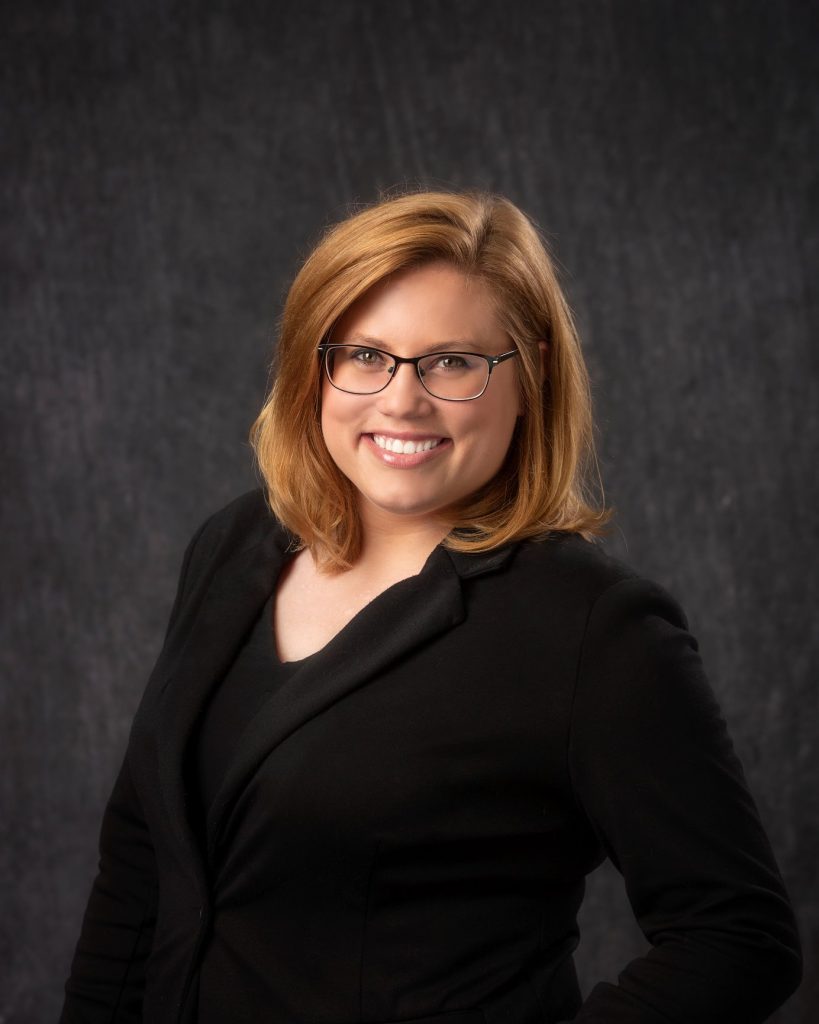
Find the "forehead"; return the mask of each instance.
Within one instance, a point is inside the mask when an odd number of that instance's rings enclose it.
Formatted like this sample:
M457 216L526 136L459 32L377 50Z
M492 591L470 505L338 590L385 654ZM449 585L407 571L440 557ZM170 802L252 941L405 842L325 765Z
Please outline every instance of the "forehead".
M333 337L338 341L355 336L394 344L419 342L436 344L452 342L494 343L506 337L497 317L495 297L489 285L481 278L467 275L446 263L435 263L420 267L407 269L390 276L369 290L350 307L337 324Z

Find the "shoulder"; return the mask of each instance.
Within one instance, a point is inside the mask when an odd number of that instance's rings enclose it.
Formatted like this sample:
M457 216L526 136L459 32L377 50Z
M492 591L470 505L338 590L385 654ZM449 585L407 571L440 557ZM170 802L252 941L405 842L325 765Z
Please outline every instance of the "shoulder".
M210 532L217 531L225 532L237 528L251 528L265 523L273 518L266 500L265 492L260 488L255 488L240 495L221 508L210 514L202 525Z
M208 516L195 533L192 542L201 551L214 551L223 547L233 549L255 546L267 537L272 531L284 535L284 531L269 508L265 493L260 487L244 493Z
M588 541L578 533L562 532L551 532L543 538L523 542L518 545L515 560L517 564L528 567L532 572L541 572L546 569L552 573L580 575L592 585L606 586L623 578L636 576L635 570L626 563L609 554L600 543Z
M630 564L608 553L601 544L588 541L577 533L552 533L542 540L530 541L520 544L514 560L521 575L531 576L533 580L547 575L562 586L570 584L588 597L593 604L610 603L617 605L631 602L633 595L652 593L657 597L662 595L676 605L675 600L662 584L642 574Z
M273 515L268 506L264 492L259 488L243 494L207 517L196 530L188 543L183 556L175 598L166 633L166 641L184 608L195 602L195 595L203 593L209 582L224 564L247 550L264 545L261 557L277 557L277 552L285 552L293 540Z
M525 542L517 545L509 561L505 590L514 594L523 616L538 616L538 609L548 609L555 622L565 623L568 637L580 645L581 660L585 660L591 651L611 650L611 646L633 646L634 650L646 652L655 640L667 637L669 630L688 631L688 620L678 600L660 583L642 574L626 562L607 553L600 544L588 541L578 534L554 532L542 540Z
M215 571L220 565L246 550L264 544L272 550L286 551L293 540L270 510L264 490L258 488L244 493L208 516L197 529L188 544L183 561L182 577Z
M629 581L638 581L642 578L632 566L608 553L600 544L588 541L579 534L554 532L541 539L522 542L516 545L509 565L510 581L535 598L553 595L562 602L583 606L589 611L609 590L616 594L616 588Z
M721 751L725 743L725 724L700 657L699 646L680 602L665 586L574 534L560 539L525 546L516 560L531 574L548 570L568 597L570 612L561 610L559 621L576 627L566 631L573 654L573 693L569 732L573 770L578 781L591 764L601 773L632 760L638 773L649 768L653 773L675 744L689 744L689 752L705 740Z
M635 743L652 731L665 735L656 723L666 721L669 730L684 729L700 719L719 722L719 710L702 666L697 639L690 631L687 615L679 601L665 586L576 535L566 535L559 540L528 545L520 553L520 561L531 574L548 569L574 610L576 663L572 734L588 733L601 743L599 729L617 734L616 742Z

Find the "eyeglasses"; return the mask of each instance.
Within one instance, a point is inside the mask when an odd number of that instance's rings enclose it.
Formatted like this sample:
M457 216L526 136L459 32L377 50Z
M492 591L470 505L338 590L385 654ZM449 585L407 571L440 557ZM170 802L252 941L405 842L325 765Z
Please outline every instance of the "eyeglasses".
M385 351L363 345L324 343L316 347L323 358L328 381L338 390L355 395L375 394L385 389L394 377L398 366L403 363L413 364L423 388L433 397L448 401L468 401L481 397L487 388L492 371L496 366L519 353L516 349L494 356L458 351L437 352L422 356L408 358L395 356Z

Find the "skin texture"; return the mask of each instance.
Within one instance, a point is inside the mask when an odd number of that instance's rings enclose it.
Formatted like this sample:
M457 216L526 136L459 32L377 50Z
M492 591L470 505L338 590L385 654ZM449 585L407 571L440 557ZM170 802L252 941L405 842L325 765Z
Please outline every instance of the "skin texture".
M322 395L322 431L333 461L358 489L363 527L402 532L411 523L426 524L438 535L442 530L433 513L479 489L497 473L506 455L520 410L515 359L496 366L484 395L470 402L448 402L431 397L424 389L411 366L401 365L386 390L372 396L356 396L337 391L325 378ZM497 322L492 294L483 280L470 278L444 263L401 272L370 291L350 309L334 331L335 341L365 342L400 356L418 356L442 347L496 355L515 347ZM372 440L373 433L411 441L443 437L443 442L430 452L409 456L382 450Z
M274 611L274 630L281 659L298 660L320 649L375 597L396 582L419 573L429 555L450 529L435 513L481 487L500 470L521 408L515 358L496 366L484 395L470 402L448 402L429 396L411 365L401 365L387 388L374 396L355 396L338 391L325 378L322 393L322 430L331 457L358 490L364 537L362 555L349 571L331 576L319 571L309 550L304 549L285 566L279 580ZM402 272L378 286L353 305L334 332L336 342L366 340L368 344L399 356L414 357L438 348L471 350L497 356L514 346L497 321L492 294L482 281L469 278L446 264L435 264ZM371 438L374 433L404 439L445 438L434 451L420 455L400 455L380 449Z

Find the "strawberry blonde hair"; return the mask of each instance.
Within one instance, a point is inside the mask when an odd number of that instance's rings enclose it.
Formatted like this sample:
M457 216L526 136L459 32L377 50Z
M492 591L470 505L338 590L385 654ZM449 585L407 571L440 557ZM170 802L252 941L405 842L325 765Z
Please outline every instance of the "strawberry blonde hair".
M333 462L324 443L320 423L321 363L315 347L327 339L336 322L367 290L399 270L442 261L486 283L495 298L499 322L520 354L515 363L524 404L503 466L487 485L441 514L454 527L443 543L452 550L478 552L552 531L578 532L589 540L601 533L613 513L591 497L592 477L603 495L594 449L589 379L572 316L544 243L530 220L506 198L478 192L417 192L384 199L329 228L307 259L292 284L284 306L273 370L273 386L251 430L250 438L272 512L292 535L313 551L323 569L333 573L351 568L361 551L362 535L354 487ZM542 369L540 340L549 344Z

